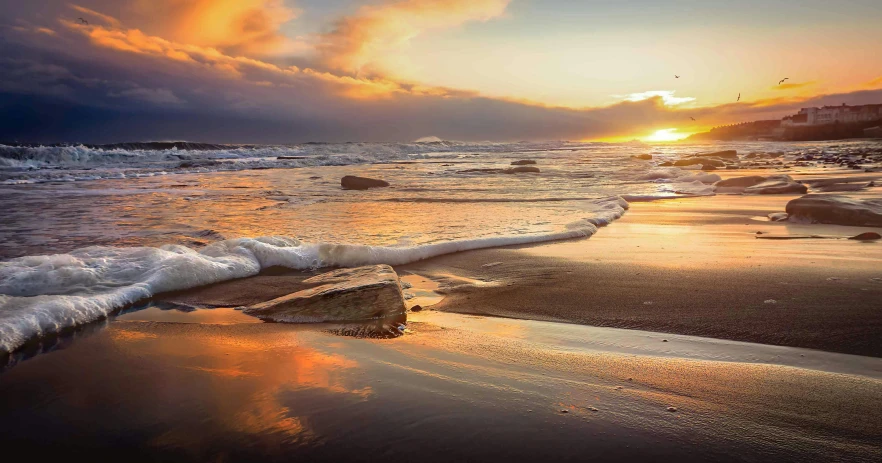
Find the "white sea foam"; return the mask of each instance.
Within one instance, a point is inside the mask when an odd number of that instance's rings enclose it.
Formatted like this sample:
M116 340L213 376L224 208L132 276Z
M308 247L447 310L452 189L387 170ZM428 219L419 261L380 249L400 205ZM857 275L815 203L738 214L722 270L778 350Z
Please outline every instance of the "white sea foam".
M587 237L593 235L599 226L606 225L623 215L629 204L618 196L586 204L590 217L568 225L564 230L551 233L483 237L403 247L394 247L325 243L309 243L286 237L241 238L217 242L197 251L177 244L159 247L88 247L65 254L21 257L0 263L0 350L13 351L32 338L57 332L102 318L120 308L159 293L187 289L258 274L262 269L279 266L295 269L309 269L325 267L347 267L375 264L399 265L445 254L483 248Z

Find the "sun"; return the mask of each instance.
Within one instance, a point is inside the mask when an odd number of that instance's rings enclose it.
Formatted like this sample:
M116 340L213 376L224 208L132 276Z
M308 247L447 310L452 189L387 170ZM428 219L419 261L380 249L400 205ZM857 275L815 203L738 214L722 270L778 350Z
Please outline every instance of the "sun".
M676 141L684 139L690 135L686 133L676 133L677 129L675 128L668 128L662 129L656 131L651 135L642 139L645 141L654 142L665 142Z

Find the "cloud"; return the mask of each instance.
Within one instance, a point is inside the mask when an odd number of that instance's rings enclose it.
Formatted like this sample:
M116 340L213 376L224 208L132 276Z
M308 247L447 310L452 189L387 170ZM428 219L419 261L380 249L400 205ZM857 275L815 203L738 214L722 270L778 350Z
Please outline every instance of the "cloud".
M120 27L120 22L115 18L101 13L85 7L74 4L68 5L73 9L85 15L91 19L97 19L103 22L112 27Z
M777 90L782 91L791 90L809 87L814 85L818 82L814 81L807 81L809 82L793 83L785 83L772 87L773 90Z
M108 95L113 98L128 98L135 99L157 105L175 105L184 104L183 100L177 97L174 93L167 89L161 88L156 89L139 87L113 92L109 92Z
M330 69L356 74L364 71L375 73L379 71L378 62L383 55L407 45L410 40L428 31L448 28L472 21L485 21L501 16L511 0L399 0L377 5L362 6L353 15L341 18L333 26L330 32L320 35L316 47L319 53L322 64Z
M868 82L863 86L866 88L873 89L882 87L882 76L879 77Z
M236 143L288 143L302 141L391 141L412 140L430 133L442 138L465 140L590 139L634 136L671 128L693 131L710 125L782 117L801 106L882 101L882 89L802 99L788 93L786 97L710 107L695 107L671 91L659 90L619 96L623 101L604 107L578 109L555 107L511 99L489 98L474 92L402 82L381 74L356 75L311 65L289 66L262 57L239 54L234 48L215 47L161 36L146 29L103 20L83 26L65 14L54 36L33 33L0 35L0 139L103 142L167 138ZM504 2L495 10L486 10L483 17L462 2L463 11L451 15L457 19L490 17L504 10ZM371 7L381 9L397 5L452 5L458 2L400 2ZM457 22L433 18L432 27L417 27L417 33ZM383 23L395 14L381 15Z
M136 0L132 8L142 18L149 18L143 28L174 41L204 47L214 48L229 54L257 56L287 51L304 46L280 33L280 27L297 16L300 12L288 6L281 0ZM154 18L163 18L158 23Z
M675 97L675 91L659 90L655 91L649 91L637 93L633 93L625 96L615 96L623 99L626 101L641 101L655 97L660 97L665 105L672 106L678 105L684 103L695 101L695 98L691 97Z

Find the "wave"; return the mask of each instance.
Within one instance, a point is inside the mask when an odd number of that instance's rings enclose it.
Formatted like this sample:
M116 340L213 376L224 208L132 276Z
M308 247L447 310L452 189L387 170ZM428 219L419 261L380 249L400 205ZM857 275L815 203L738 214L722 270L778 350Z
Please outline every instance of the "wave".
M567 225L564 230L552 233L498 236L459 240L404 247L371 246L354 244L310 243L287 237L242 238L220 241L198 250L179 245L167 245L160 247L88 247L65 254L21 257L0 263L0 350L12 352L31 339L101 319L121 308L160 293L182 290L257 275L261 270L278 266L301 270L328 267L350 267L375 264L400 265L446 254L484 248L591 237L599 226L607 225L624 214L629 204L620 197L610 197L589 204L590 217Z
M434 140L406 143L307 143L295 145L226 145L180 142L121 143L110 145L0 145L0 184L38 183L52 181L77 181L116 178L129 178L176 173L196 173L254 169L352 165L422 159L444 154L516 153L577 149L598 145L595 143L559 142L521 142L515 143L446 141Z

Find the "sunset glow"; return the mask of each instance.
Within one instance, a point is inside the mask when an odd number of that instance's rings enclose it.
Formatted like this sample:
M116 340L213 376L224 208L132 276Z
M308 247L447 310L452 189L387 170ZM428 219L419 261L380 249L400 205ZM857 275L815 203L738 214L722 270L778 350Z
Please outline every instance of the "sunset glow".
M691 135L687 133L677 133L677 128L667 128L665 129L661 129L656 131L649 136L644 138L643 141L654 142L669 142L681 140Z
M0 91L10 95L37 95L49 105L60 103L96 110L96 128L120 116L97 113L121 111L137 119L172 106L187 122L176 129L184 139L218 126L207 121L219 113L238 121L236 127L272 120L273 131L256 138L219 130L216 135L234 142L371 139L377 141L410 140L432 133L443 139L476 140L562 139L597 140L642 138L649 141L674 141L697 129L686 122L700 119L702 127L784 117L803 107L882 101L882 62L852 44L880 47L882 35L877 25L882 16L874 2L859 0L844 6L814 0L781 14L769 14L762 20L746 16L750 5L713 1L689 8L689 14L672 14L678 7L642 9L623 4L497 0L388 0L340 5L314 0L177 1L85 0L74 5L59 0L38 7L23 1L5 13L14 22L0 31L5 56ZM101 140L150 137L168 118L140 121L131 134L102 132ZM797 23L827 36L822 44L811 44L798 34L781 32ZM31 128L37 138L45 123Z

